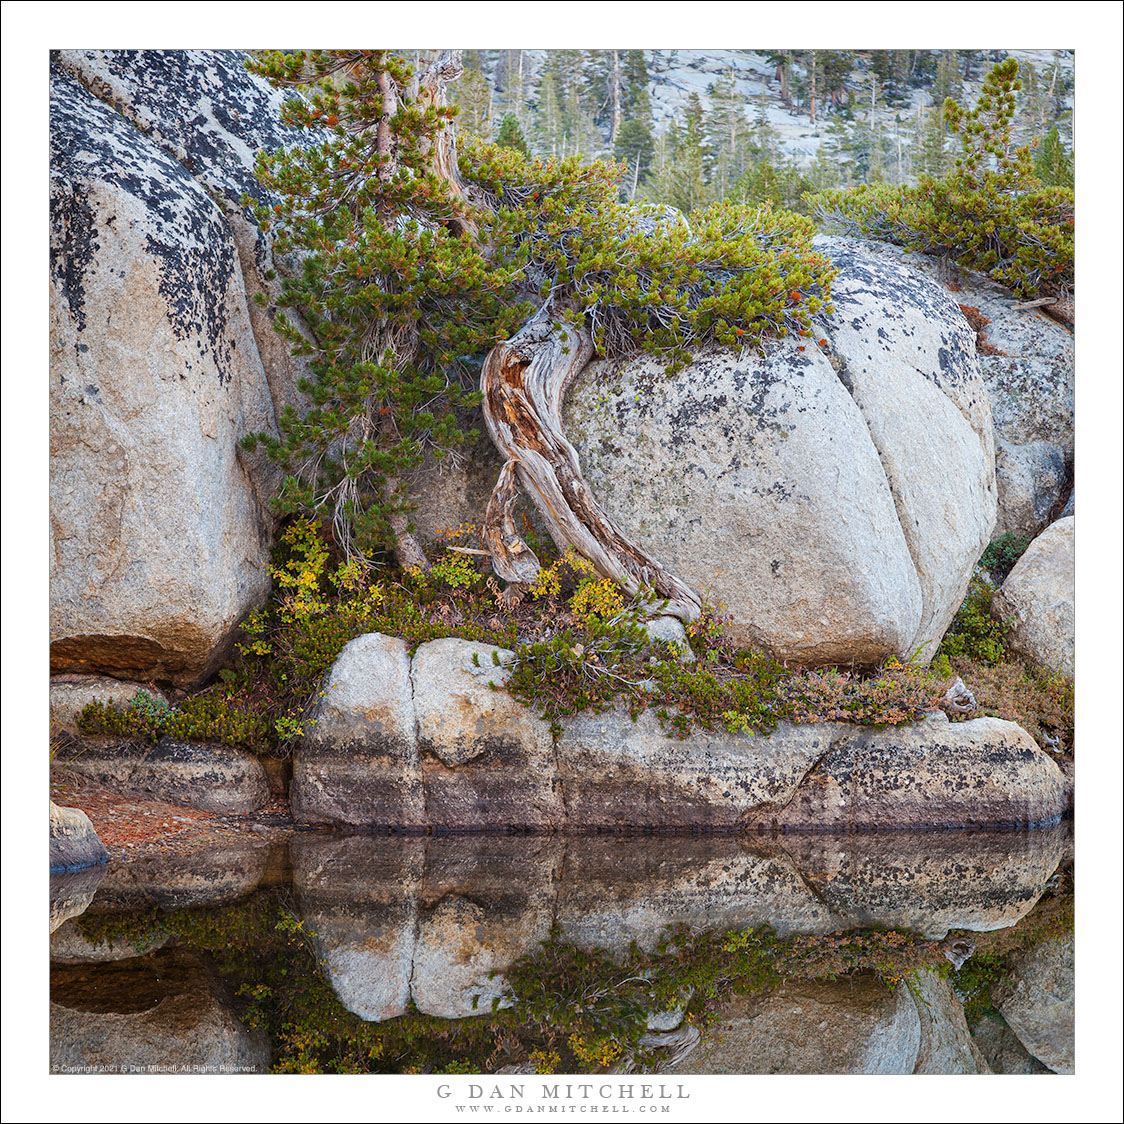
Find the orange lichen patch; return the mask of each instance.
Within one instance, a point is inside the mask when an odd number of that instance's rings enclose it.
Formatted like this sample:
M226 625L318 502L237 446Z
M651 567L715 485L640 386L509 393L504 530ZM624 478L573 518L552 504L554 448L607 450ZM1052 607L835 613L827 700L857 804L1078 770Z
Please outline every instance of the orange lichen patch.
M250 817L223 815L136 796L123 795L76 780L62 779L52 785L52 799L59 805L79 808L88 815L96 832L113 859L134 858L155 853L184 854L220 846L238 836L252 834L256 836L286 829L290 810L284 801L273 802Z
M990 319L984 316L979 309L968 305L960 304L958 306L971 328L976 332L977 352L981 355L1007 355L1003 351L990 343L987 338L986 328L991 323Z

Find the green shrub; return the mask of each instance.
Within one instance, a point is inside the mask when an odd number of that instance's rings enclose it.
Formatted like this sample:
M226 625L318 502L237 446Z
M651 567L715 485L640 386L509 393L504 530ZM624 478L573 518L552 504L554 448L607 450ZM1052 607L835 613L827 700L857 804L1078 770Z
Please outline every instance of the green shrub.
M953 660L967 658L986 666L994 665L1005 658L1006 644L1010 630L1008 624L993 617L992 608L995 589L978 571L971 579L966 595L939 647L939 653Z
M1032 540L1030 536L1015 532L1008 532L990 543L979 560L979 566L990 573L995 581L1000 584L1004 581L1019 559L1029 546Z
M165 737L185 741L215 741L264 753L273 747L269 724L263 715L243 709L216 695L199 695L186 699L179 708L166 707L143 692L139 692L125 709L111 703L94 702L84 708L77 722L79 732L88 735L115 735L153 742Z
M1018 723L1044 748L1051 748L1058 752L1072 753L1074 748L1074 679L1012 658L991 664L960 655L951 663L977 699L977 715L998 717Z
M808 198L819 220L842 227L845 231L902 245L908 249L945 258L991 277L1024 298L1072 292L1074 281L1074 194L1072 188L1043 186L1036 177L1029 147L1015 148L1010 133L1019 85L1017 61L1010 57L990 71L975 109L965 110L948 98L943 111L950 128L961 137L962 153L953 171L941 180L923 175L916 186L865 185L846 191L829 191Z
M81 714L80 732L150 739L216 740L264 754L284 755L307 729L331 667L349 641L372 631L406 639L411 654L423 642L453 636L515 651L504 689L526 706L537 709L557 731L564 716L619 705L634 716L651 709L671 736L686 737L695 726L766 736L779 721L810 722L841 721L870 726L892 726L918 721L938 706L954 668L981 691L981 704L1022 722L1032 734L1044 730L1072 745L1072 683L1034 672L987 671L1004 656L1005 627L990 616L991 588L981 577L975 581L932 667L926 670L889 659L875 671L789 668L763 654L736 647L724 632L725 618L710 605L685 630L693 663L678 646L651 639L644 626L649 614L660 612L655 599L627 602L622 590L594 578L590 563L570 550L543 568L522 604L506 605L496 582L482 572L480 556L449 547L430 568L375 572L357 560L332 567L332 552L320 528L301 517L280 534L271 565L276 590L269 605L247 618L236 661L207 689L171 708L142 693L126 708L94 703ZM471 533L462 528L451 537L465 539Z

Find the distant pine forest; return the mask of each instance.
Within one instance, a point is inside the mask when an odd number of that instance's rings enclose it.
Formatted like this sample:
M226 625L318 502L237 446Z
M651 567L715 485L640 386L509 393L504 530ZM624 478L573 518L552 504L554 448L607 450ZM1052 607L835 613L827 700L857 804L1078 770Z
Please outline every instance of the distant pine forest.
M944 116L945 99L974 100L990 67L1010 54L1018 59L1020 84L1012 143L1033 146L1037 177L1046 186L1073 186L1073 51L935 50L761 50L751 51L553 50L465 50L465 72L451 87L461 131L540 157L616 160L625 165L620 188L627 199L669 204L685 211L723 200L806 210L804 194L865 184L915 184L920 176L940 177L952 170L959 148ZM436 52L401 49L400 54L419 63Z

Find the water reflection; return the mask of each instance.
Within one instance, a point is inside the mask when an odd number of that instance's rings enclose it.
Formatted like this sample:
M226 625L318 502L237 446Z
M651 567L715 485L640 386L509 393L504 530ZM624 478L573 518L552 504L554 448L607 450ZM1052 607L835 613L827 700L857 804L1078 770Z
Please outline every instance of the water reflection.
M759 929L781 939L860 929L908 930L915 944L901 946L931 956L909 992L934 991L923 1003L888 998L883 985L869 975L852 977L846 990L850 1022L895 1027L901 1049L853 1043L834 1060L809 1056L807 1072L987 1072L987 1065L966 1045L956 1051L957 1062L933 1050L921 1070L924 1042L969 1040L958 1000L932 970L933 944L954 929L980 933L1013 927L1034 907L1067 851L1070 828L1065 824L1026 833L754 837L396 837L295 834L282 848L248 843L235 853L170 859L99 870L100 885L86 893L86 922L58 924L52 897L53 998L73 1014L54 1019L59 1057L79 1058L81 990L74 991L75 965L82 965L103 997L115 987L110 961L142 965L157 955L177 955L174 930L150 925L141 939L123 929L91 936L89 922L229 905L265 886L276 886L320 973L343 1009L369 1025L424 1016L470 1022L513 1004L507 974L538 953L549 935L562 947L594 955L602 968L629 953L644 960L672 925L694 932ZM738 1017L753 1034L839 1002L834 984L814 981L751 997ZM630 1065L683 1018L673 1002L627 1057L616 1039L611 1058L586 1045L591 1063ZM781 1072L767 1050L755 1062L752 1048L722 1059L705 1048L687 1066L712 1066L696 1072ZM962 938L942 955L959 962L971 954L972 939ZM69 915L81 912L81 896L58 882ZM223 991L210 985L199 992L213 1009ZM938 1027L931 1022L934 1005L951 1013ZM138 958L169 940L169 949Z

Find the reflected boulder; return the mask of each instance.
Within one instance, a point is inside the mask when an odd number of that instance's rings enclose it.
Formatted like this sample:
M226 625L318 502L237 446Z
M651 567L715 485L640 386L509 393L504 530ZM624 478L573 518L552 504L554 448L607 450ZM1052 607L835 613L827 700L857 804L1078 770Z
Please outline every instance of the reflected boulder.
M175 951L95 967L56 967L51 975L50 1062L53 1073L262 1073L268 1071L272 1057L267 1033L244 1025L227 990L194 953Z
M50 932L53 934L68 921L83 914L92 902L97 889L109 869L106 864L98 864L74 871L53 872L50 876L49 890L50 900Z
M915 1003L921 1027L921 1040L913 1073L928 1075L985 1074L991 1071L969 1032L963 1007L951 985L934 971L918 972L915 977L898 985L908 990Z
M362 836L335 840L297 837L291 848L294 887L300 918L309 932L326 980L344 1007L366 1021L380 1021L404 1014L409 1007L418 921L418 897L424 865L425 840Z
M167 911L186 908L224 905L240 900L254 891L262 881L270 860L270 843L264 839L238 838L227 843L220 849L201 850L182 854L153 854L114 865L100 886L92 908L98 913L123 913L156 908Z
M826 982L789 983L767 993L737 998L725 1007L711 1032L687 1059L672 1068L672 1072L695 1074L911 1074L918 1061L922 1038L921 1024L916 1005L907 987L901 985L893 991L873 976Z
M990 1015L983 1018L972 1030L973 1041L993 1073L1009 1075L1045 1075L1054 1072L1033 1056L999 1015Z

